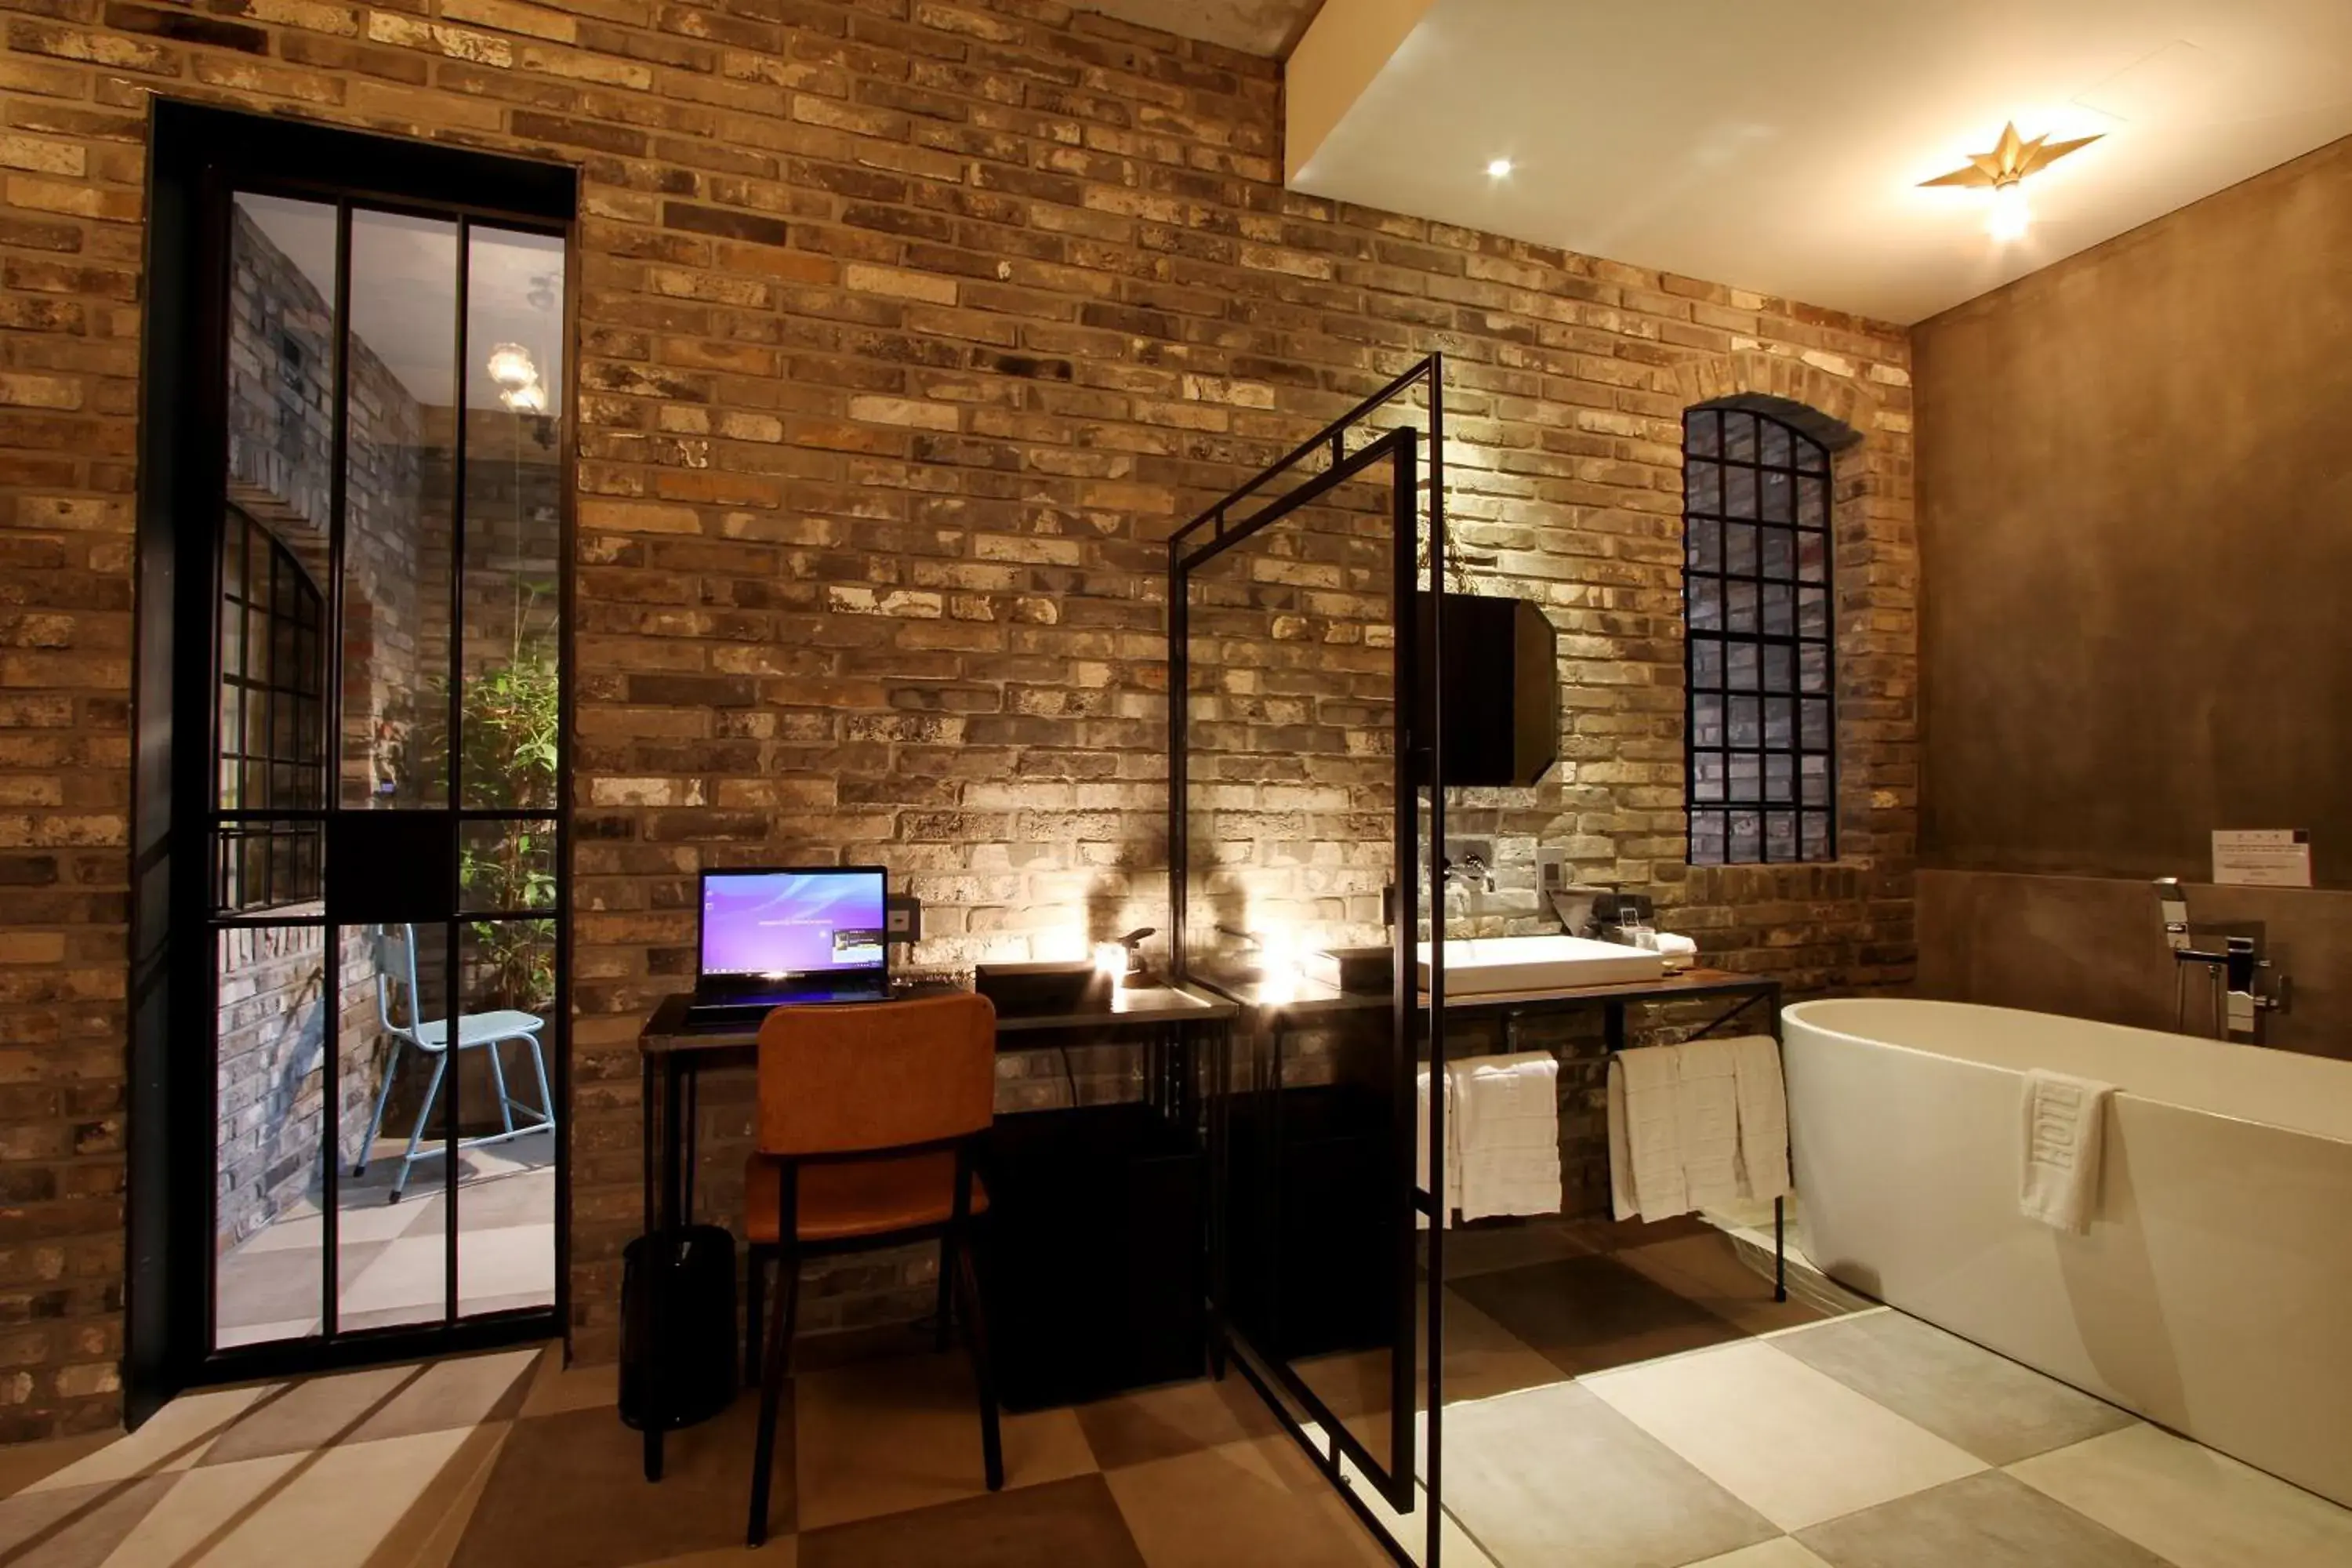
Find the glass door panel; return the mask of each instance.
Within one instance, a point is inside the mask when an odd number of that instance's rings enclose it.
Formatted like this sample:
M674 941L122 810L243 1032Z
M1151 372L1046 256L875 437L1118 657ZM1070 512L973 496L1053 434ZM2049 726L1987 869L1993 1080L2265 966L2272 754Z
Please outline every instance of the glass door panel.
M560 426L565 252L561 237L335 201L239 192L228 210L226 476L216 569L211 822L217 1081L213 1349L429 1326L554 1302L562 864L561 821L564 473Z

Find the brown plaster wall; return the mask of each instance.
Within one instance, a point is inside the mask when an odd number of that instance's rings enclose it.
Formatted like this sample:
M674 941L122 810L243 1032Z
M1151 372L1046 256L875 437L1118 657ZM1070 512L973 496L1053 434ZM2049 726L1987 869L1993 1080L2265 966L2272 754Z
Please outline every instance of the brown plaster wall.
M1923 604L1924 866L2137 877L2208 875L2213 827L2309 826L2321 885L2352 888L2352 139L2337 142L1920 325L1914 332Z

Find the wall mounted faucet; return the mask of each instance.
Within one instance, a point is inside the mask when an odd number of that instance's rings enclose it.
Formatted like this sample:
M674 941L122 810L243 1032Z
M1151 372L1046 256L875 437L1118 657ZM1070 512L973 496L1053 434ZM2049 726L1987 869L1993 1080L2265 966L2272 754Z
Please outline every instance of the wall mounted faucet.
M2176 1029L2185 1033L2187 974L2191 966L2203 966L2210 975L2214 1005L2212 1027L2214 1037L2261 1044L2264 1019L2271 1014L2289 1011L2293 985L2288 976L2275 973L2265 952L2266 929L2261 921L2197 923L2190 921L2186 892L2176 877L2155 880L2165 935L2176 962ZM2219 948L2199 947L2199 937L2221 939Z

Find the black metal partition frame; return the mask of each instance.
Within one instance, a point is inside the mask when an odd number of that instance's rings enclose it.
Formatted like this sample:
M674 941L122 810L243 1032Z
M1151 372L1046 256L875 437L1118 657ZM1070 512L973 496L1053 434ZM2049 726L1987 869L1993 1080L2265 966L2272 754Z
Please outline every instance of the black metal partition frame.
M1402 1549L1351 1489L1342 1458L1364 1474L1398 1514L1416 1508L1416 1474L1427 1493L1425 1568L1438 1563L1442 1384L1444 1235L1439 1196L1421 1188L1415 1169L1416 1076L1425 1064L1436 1084L1444 1075L1444 835L1442 616L1423 611L1437 603L1445 579L1443 356L1431 354L1173 534L1170 541L1170 844L1172 969L1179 978L1216 985L1189 963L1191 855L1192 576L1213 561L1350 482L1389 477L1393 569L1389 606L1393 631L1395 899L1389 914L1394 975L1388 1016L1392 1196L1382 1237L1397 1293L1389 1367L1389 1460L1383 1463L1271 1345L1258 1344L1228 1310L1223 1190L1230 1054L1221 1054L1211 1098L1210 1132L1220 1194L1213 1200L1212 1337L1218 1369L1227 1351L1329 1479L1402 1557ZM1444 1171L1444 1096L1429 1095L1428 1170ZM1432 947L1425 1001L1416 997L1417 938L1426 910ZM1426 429L1381 426L1382 417L1425 409ZM1426 1399L1415 1399L1416 1362L1426 1367ZM1293 1405L1320 1427L1321 1443L1290 1411ZM1425 1409L1426 1440L1416 1440L1416 1406ZM1430 1217L1425 1233L1416 1231L1415 1215Z

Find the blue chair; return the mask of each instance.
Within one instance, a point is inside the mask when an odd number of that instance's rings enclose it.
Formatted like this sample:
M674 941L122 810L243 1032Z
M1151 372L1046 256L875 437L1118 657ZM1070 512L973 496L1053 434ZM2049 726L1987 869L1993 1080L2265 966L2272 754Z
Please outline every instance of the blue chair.
M446 1154L446 1142L419 1151L449 1063L447 1019L421 1020L414 926L406 925L372 927L379 1022L394 1044L353 1176L364 1174L383 1122L400 1066L411 1048L432 1060L430 1083L387 1201L399 1202L415 1162ZM551 1095L540 1037L545 1020L531 1013L505 1009L458 1016L457 1049L485 1048L500 1110L502 1131L459 1140L459 1149L479 1147L555 1128ZM510 1039L527 1042L541 1096L537 1108L509 1096L498 1047ZM514 1114L519 1105L529 1120L519 1127ZM406 1022L394 1022L397 1012Z

